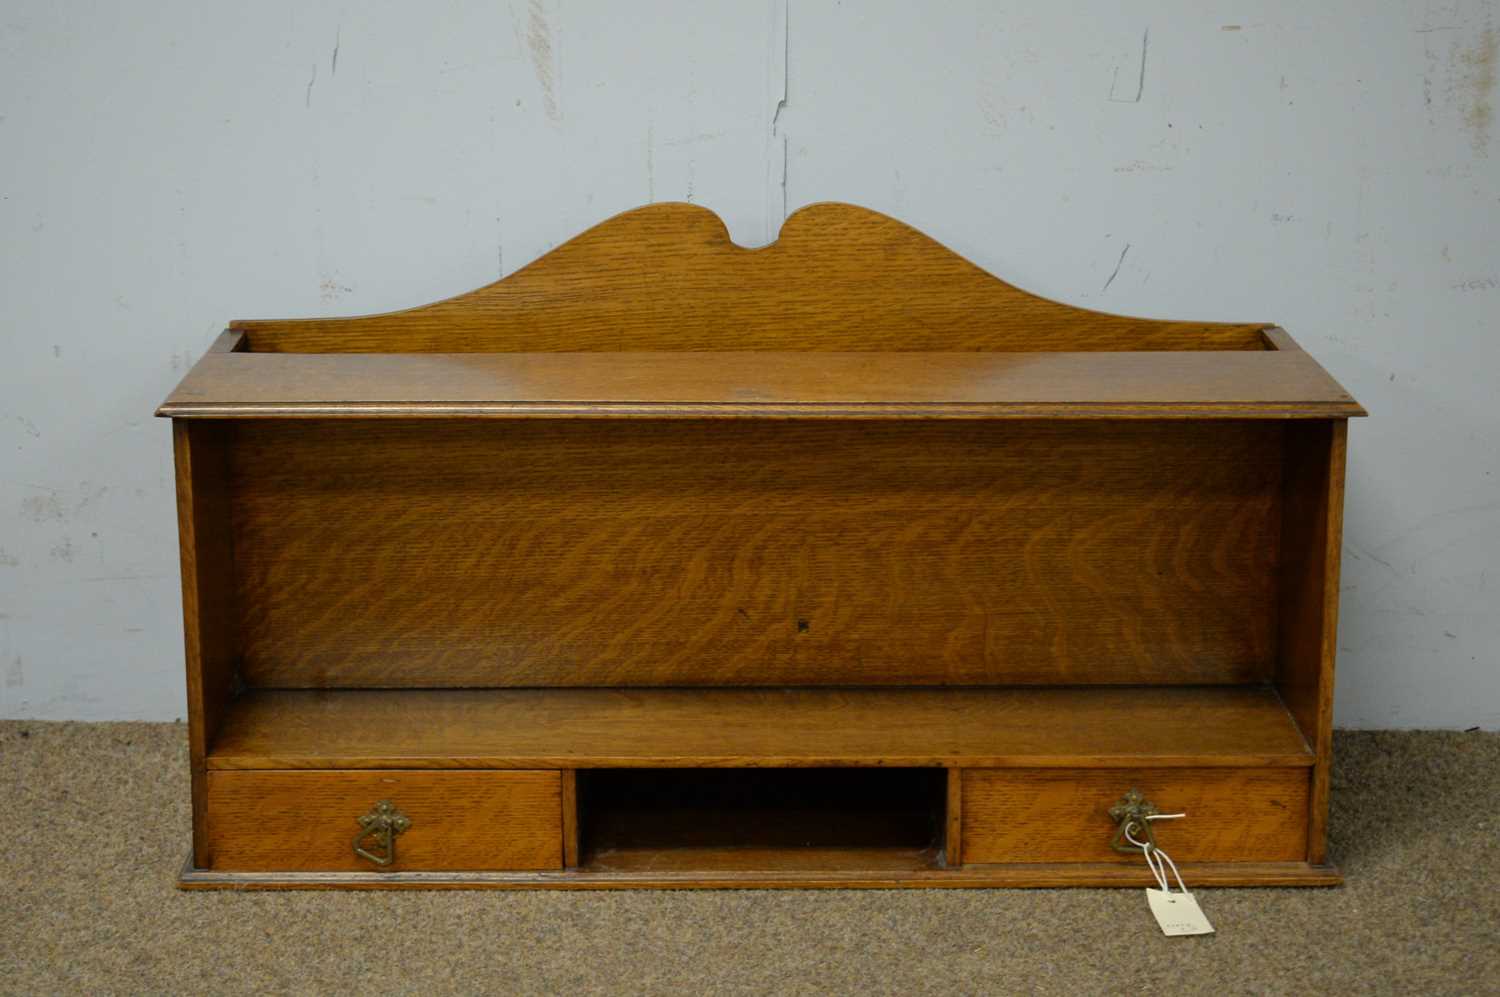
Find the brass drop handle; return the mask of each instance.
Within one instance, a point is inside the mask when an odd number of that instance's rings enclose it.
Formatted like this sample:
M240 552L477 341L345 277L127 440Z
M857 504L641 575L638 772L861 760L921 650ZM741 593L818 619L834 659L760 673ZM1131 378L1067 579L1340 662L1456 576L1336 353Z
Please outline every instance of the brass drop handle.
M355 855L368 860L381 867L391 865L396 859L396 837L406 831L411 825L411 820L389 800L380 800L370 812L359 817L360 831L355 835L352 844ZM374 846L374 852L363 846L368 842Z
M1134 854L1140 851L1140 847L1130 842L1127 835L1156 848L1152 826L1153 822L1147 818L1161 813L1138 789L1131 788L1107 813L1117 826L1110 843L1113 849L1120 852Z

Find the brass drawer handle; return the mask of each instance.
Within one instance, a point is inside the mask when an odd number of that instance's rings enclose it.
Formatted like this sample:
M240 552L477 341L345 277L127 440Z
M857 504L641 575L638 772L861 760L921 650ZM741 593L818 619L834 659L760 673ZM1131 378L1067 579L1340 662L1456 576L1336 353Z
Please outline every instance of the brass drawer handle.
M1109 817L1118 825L1110 843L1112 848L1118 852L1136 854L1141 850L1138 846L1131 844L1127 838L1127 834L1156 848L1152 826L1153 822L1147 818L1161 813L1138 789L1132 788L1108 811Z
M411 820L389 800L380 800L370 812L357 818L361 828L355 836L352 844L355 855L368 860L379 866L389 866L396 860L396 837L406 831L411 825ZM366 841L372 842L376 850L372 851L363 847Z

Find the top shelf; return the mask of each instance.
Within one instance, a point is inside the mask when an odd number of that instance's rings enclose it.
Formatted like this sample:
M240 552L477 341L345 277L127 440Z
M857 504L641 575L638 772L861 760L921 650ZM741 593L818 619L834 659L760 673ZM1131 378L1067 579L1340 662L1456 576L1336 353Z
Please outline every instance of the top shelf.
M1293 347L1252 351L1050 352L761 352L400 353L356 354L255 353L222 348L203 357L157 412L173 418L834 418L1345 418L1365 412L1309 355Z
M1365 412L1286 332L1263 323L1184 322L1113 315L1056 302L1016 288L899 221L852 205L825 203L803 207L786 220L775 244L752 250L733 244L721 219L699 206L658 203L608 219L492 285L405 311L352 317L237 320L161 407L159 415L184 418L1003 418L1344 418Z

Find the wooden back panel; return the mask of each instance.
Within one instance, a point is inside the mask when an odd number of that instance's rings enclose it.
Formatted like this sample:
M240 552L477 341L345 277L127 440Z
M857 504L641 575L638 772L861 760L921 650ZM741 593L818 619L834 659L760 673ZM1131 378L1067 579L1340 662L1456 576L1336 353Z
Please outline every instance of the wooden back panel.
M1273 656L1283 426L1267 422L1001 422L623 421L266 421L238 424L232 458L232 511L243 674L249 685L267 687L1095 683L1242 682L1268 680Z
M1032 295L993 276L908 225L867 209L836 203L811 204L788 217L775 244L753 251L733 244L722 221L710 211L690 204L662 203L623 213L590 229L501 281L445 301L394 313L353 318L235 321L230 328L245 331L254 352L507 352L691 350L960 351L1264 350L1263 325L1146 320L1088 311Z

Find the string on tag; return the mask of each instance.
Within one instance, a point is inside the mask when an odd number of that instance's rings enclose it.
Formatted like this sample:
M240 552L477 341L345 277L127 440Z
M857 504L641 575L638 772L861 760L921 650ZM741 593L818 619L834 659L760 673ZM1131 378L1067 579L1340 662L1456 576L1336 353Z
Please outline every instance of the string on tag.
M1165 871L1170 869L1177 882L1179 891L1184 894L1188 892L1175 862L1163 851L1149 840L1142 842L1131 833L1132 824L1124 829L1124 836L1127 841L1141 849L1150 870L1164 893L1171 893L1170 884ZM1148 821L1178 819L1185 818L1185 812L1174 814L1157 814L1145 815L1143 819Z
M1146 889L1149 906L1163 932L1168 935L1200 935L1213 933L1214 929L1203 914L1192 894L1188 892L1179 870L1170 856L1153 844L1154 834L1148 832L1146 841L1139 840L1132 832L1132 822L1123 827L1123 837L1131 844L1140 849L1160 890ZM1142 815L1144 821L1183 818L1185 814ZM1178 892L1172 893L1167 872L1169 868L1178 885Z

